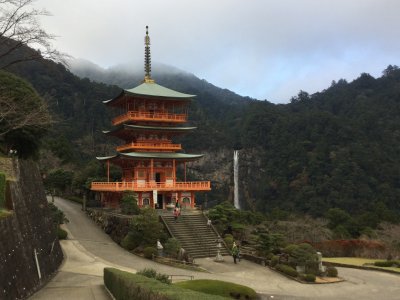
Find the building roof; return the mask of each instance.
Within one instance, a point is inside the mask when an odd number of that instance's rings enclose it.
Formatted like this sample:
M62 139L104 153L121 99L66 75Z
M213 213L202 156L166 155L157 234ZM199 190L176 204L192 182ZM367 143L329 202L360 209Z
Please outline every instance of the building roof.
M109 135L124 139L124 138L131 137L129 138L135 137L138 132L163 132L166 134L170 133L175 134L182 134L195 129L198 127L177 127L169 126L171 127L163 126L152 126L140 125L122 124L117 126L110 130L103 131L103 133Z
M125 94L133 96L149 97L162 98L166 100L189 100L196 95L185 94L162 86L153 82L145 82L140 85L136 87L129 89L125 89L116 97L109 100L103 101L104 104L111 104L117 101L121 96Z
M147 159L174 159L186 161L199 159L199 158L203 157L203 154L188 154L184 153L162 152L130 152L128 153L119 153L115 155L111 156L101 157L96 157L97 159L101 161L108 160L112 160L120 158L125 159L123 158L130 159L138 160Z

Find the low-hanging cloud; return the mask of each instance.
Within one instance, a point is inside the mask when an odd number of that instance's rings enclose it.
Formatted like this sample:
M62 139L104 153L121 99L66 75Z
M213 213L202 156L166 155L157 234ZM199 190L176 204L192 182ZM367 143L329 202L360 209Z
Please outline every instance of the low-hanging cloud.
M34 5L48 9L54 16L41 19L46 30L59 36L55 43L58 48L74 56L87 59L103 67L107 67L133 60L143 61L143 39L145 26L149 25L152 44L152 60L174 66L192 73L218 86L230 89L240 94L274 102L286 102L301 89L312 93L328 87L331 81L341 78L351 80L364 71L376 77L389 64L399 64L400 42L400 28L397 14L400 10L400 0L342 0L330 1L308 0L256 0L248 1L238 0L204 1L162 0L137 1L125 0L71 0L67 1L53 0L40 0Z

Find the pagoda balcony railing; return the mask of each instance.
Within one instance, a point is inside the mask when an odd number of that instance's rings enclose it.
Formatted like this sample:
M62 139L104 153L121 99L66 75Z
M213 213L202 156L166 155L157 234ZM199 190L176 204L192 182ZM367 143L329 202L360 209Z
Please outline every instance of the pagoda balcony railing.
M132 142L132 143L125 144L117 147L116 150L120 152L128 150L139 150L158 151L174 151L181 150L182 148L181 144L163 143L136 143Z
M134 181L130 182L92 182L91 186L91 190L96 191L123 192L121 191L135 191L139 192L144 191L151 191L155 190L160 191L211 191L211 186L210 181L194 182L179 182L169 183L163 182L161 183L153 181L154 182L137 182Z
M118 125L125 122L130 121L151 121L164 122L183 123L187 122L187 114L173 114L169 113L151 112L128 111L128 112L113 119L112 121L113 125Z

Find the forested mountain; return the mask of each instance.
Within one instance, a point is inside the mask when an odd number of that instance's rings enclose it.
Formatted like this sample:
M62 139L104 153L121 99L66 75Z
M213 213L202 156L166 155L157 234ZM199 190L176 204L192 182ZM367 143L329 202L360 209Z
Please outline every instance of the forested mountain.
M275 105L268 102L244 98L229 91L214 86L190 74L178 71L152 74L157 83L179 91L198 95L191 106L190 123L198 127L196 132L183 138L184 147L187 152L205 152L208 157L207 163L193 167L191 176L213 176L221 178L209 197L220 202L228 198L231 184L232 148L241 148L241 185L243 206L270 213L274 209L310 214L314 216L325 216L329 211L343 221L338 229L355 236L365 227L375 227L381 220L400 221L400 70L390 65L379 79L364 73L351 83L341 79L322 92L310 95L302 91L286 105ZM96 164L88 163L93 157L108 154L112 151L109 140L104 139L100 131L110 127L110 114L101 102L118 94L121 87L130 88L139 83L141 78L128 73L108 73L103 70L86 70L84 75L117 85L109 85L78 78L60 64L32 62L17 65L9 70L28 80L44 98L59 121L50 132L46 141L47 152L60 158L60 167L75 171L70 180L79 186L89 177L100 176L101 171ZM219 162L216 158L213 153L223 157Z

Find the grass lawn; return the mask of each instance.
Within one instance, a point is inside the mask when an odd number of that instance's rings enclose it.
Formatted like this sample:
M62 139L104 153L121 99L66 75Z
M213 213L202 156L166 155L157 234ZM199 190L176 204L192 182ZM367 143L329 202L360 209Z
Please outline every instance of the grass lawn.
M215 280L192 280L188 281L180 282L174 284L182 288L190 289L196 291L205 293L215 295L231 298L236 295L241 295L240 298L235 299L258 299L256 292L252 289L248 287L228 282L221 281Z
M362 266L366 265L368 267L379 269L387 270L391 270L400 273L400 268L390 267L383 267L373 266L374 262L379 261L384 261L386 260L378 259L359 258L357 257L335 257L333 258L322 258L323 262L339 263L351 266Z

